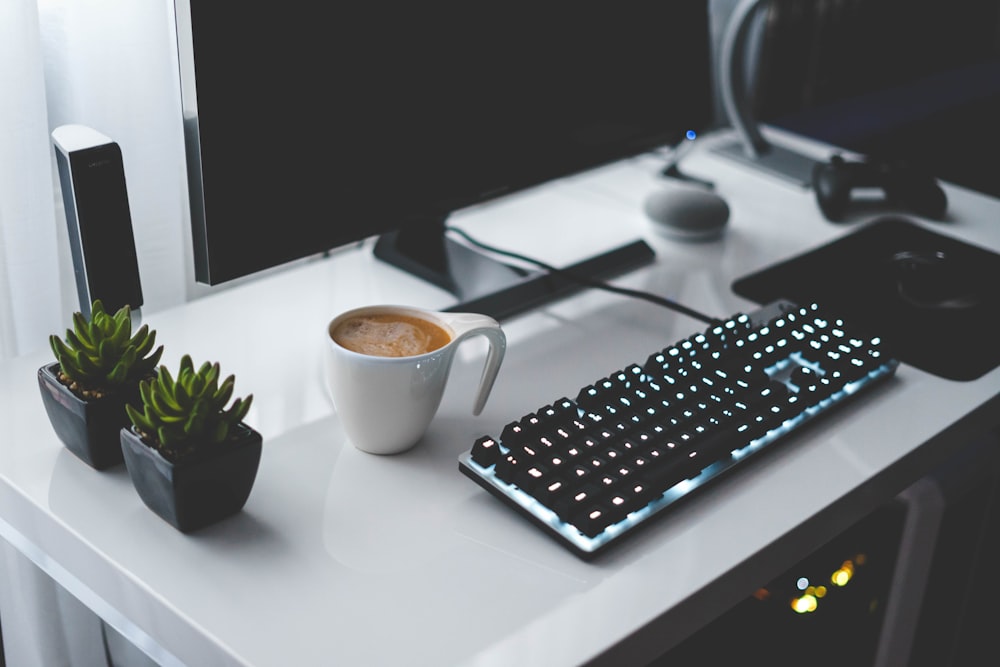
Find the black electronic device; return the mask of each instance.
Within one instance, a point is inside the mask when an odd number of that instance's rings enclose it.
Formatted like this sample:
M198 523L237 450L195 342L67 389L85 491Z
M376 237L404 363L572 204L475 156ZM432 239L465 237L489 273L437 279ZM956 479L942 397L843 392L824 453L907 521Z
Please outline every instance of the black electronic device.
M839 155L833 155L827 163L816 163L812 173L812 183L820 210L829 221L839 222L844 220L858 192L867 189L877 189L884 198L884 203L933 219L942 219L947 209L947 197L943 189L930 174L903 161L874 159L848 160Z
M93 300L100 299L108 312L114 312L127 304L135 319L139 318L143 298L121 150L117 143L93 128L77 124L58 126L52 133L81 312L89 318Z
M961 381L975 380L1000 365L1000 348L995 344L994 323L1000 319L1000 254L930 228L926 225L893 214L877 218L828 243L736 279L731 287L736 294L762 304L778 299L821 301L863 327L879 331L901 361L943 378Z
M769 448L797 429L895 374L898 363L878 336L839 317L836 312L819 306L776 302L750 314L740 313L676 342L583 387L573 396L559 398L507 424L499 437L481 436L459 460L460 471L516 510L579 557L589 560L700 489Z
M893 254L890 261L894 272L899 296L904 302L921 309L963 309L974 308L987 299L992 286L982 283L977 267L967 264L952 253L939 249L922 249L918 250L902 250Z
M727 227L730 215L730 209L725 199L714 192L713 188L702 185L677 182L670 183L648 195L643 204L644 211L656 232L669 239L684 241L708 241L720 238Z
M390 9L361 2L321 7L300 0L275 6L241 5L238 11L218 3L175 0L196 279L214 285L377 235L376 256L455 293L457 305L504 316L533 306L576 285L502 263L448 236L445 221L456 210L682 140L712 124L709 20L706 0L641 3L619 11L584 3L547 3L487 10L456 2L402 3ZM574 273L599 268L592 278L613 275L653 259L652 250L640 240L580 261ZM573 221L553 219L551 224L571 230Z

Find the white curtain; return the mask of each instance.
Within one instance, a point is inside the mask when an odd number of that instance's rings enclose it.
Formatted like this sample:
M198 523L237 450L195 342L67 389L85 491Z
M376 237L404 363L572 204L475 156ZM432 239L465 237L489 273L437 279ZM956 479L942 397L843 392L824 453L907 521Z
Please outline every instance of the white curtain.
M0 0L0 360L45 349L49 333L62 333L79 307L50 131L66 122L88 125L117 141L122 150L146 313L176 305L212 290L194 284L184 180L182 130L170 0ZM0 544L0 607L7 664L27 667L153 664L129 645L115 647L109 640L118 636L23 556L5 544Z
M59 260L49 135L38 13L34 0L4 0L0 5L0 359L31 350L45 343L48 333L56 332L64 306L61 286L64 267Z

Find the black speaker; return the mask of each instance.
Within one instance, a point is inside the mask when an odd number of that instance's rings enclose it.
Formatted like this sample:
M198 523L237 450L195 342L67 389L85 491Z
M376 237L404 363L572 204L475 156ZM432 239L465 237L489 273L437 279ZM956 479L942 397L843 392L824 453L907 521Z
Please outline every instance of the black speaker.
M143 299L121 150L117 143L94 129L81 125L63 125L52 131L65 210L81 312L89 318L93 300L100 299L108 313L114 313L126 304L130 307L134 321L138 320Z

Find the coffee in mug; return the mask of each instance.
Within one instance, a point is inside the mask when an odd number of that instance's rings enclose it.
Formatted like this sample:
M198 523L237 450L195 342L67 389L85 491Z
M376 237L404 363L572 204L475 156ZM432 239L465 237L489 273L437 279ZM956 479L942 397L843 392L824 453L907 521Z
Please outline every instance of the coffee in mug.
M495 319L481 314L440 312L403 306L381 305L359 308L342 313L329 322L327 330L325 373L329 393L348 438L357 449L376 454L395 454L413 447L422 437L434 416L441 401L456 351L462 342L474 336L484 336L490 344L473 406L473 415L479 415L491 391L506 350L506 336Z
M331 333L332 338L341 346L352 351L368 355L386 357L407 357L431 352L442 347L451 341L450 335L441 327L427 320L397 312L376 312L356 316L341 321Z

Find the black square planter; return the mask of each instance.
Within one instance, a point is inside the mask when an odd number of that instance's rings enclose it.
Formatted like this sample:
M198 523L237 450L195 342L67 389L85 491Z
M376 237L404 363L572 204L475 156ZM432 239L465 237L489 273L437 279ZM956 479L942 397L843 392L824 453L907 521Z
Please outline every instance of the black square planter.
M37 377L42 399L49 419L57 435L69 451L95 469L104 470L123 462L119 433L122 428L130 424L124 406L128 401L138 406L139 400L138 384L128 391L89 401L79 397L57 379L59 364L54 362L38 368Z
M182 532L192 532L236 513L245 505L256 477L262 450L262 435L244 424L239 424L239 437L211 447L210 453L195 456L175 463L167 460L159 452L145 444L131 426L120 429L120 445L129 475L141 499L156 514Z

